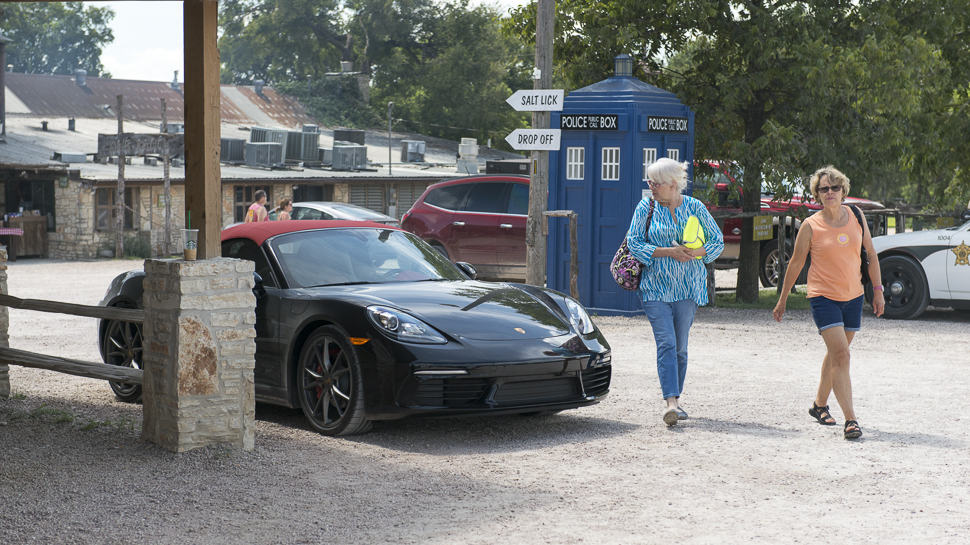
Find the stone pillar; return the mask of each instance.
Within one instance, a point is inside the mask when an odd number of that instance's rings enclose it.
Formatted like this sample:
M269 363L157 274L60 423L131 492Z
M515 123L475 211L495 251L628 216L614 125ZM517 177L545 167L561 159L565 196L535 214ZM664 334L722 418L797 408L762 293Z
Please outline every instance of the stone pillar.
M9 323L9 311L7 306L0 306L0 346L5 347L9 347L9 337L8 333ZM7 279L7 251L5 246L0 245L0 293L4 294L8 294ZM7 364L0 364L0 398L8 398L10 393L9 368Z
M176 259L150 259L145 262L144 300L145 319L144 328L143 437L167 449L180 452L215 444L227 444L246 450L254 448L254 385L255 325L254 262L224 257L195 261Z

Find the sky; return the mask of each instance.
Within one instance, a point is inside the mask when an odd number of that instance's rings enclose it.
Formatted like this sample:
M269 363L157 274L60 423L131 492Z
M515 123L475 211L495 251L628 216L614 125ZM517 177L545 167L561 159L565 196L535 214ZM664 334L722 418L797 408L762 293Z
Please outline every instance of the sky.
M118 1L113 2L88 2L92 5L111 7L115 12L115 17L111 24L115 40L102 51L102 62L106 70L116 79L172 82L175 69L179 71L178 80L184 81L182 41L182 1ZM503 11L515 6L527 4L529 0L479 0L471 5L485 4L497 6Z

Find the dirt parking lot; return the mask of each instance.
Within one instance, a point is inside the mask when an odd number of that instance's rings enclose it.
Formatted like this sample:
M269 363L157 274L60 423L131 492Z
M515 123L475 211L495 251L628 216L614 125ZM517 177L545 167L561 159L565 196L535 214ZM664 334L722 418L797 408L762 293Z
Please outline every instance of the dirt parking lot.
M211 447L177 456L140 440L141 406L116 402L105 382L11 366L12 398L0 401L0 538L4 544L201 543L404 543L408 544L579 543L968 543L970 520L970 313L933 309L917 321L888 321L866 316L853 348L853 375L856 409L866 436L858 442L843 441L840 427L821 427L808 414L824 349L806 311L790 311L781 325L772 321L768 311L700 309L691 338L690 365L683 402L692 419L670 430L663 425L650 328L644 318L597 318L613 348L614 376L610 396L599 405L545 417L415 419L379 424L368 435L334 440L310 431L299 412L257 405L256 449L251 453ZM65 262L24 260L9 264L9 291L13 296L95 304L115 273L142 265L137 261ZM54 355L98 361L94 319L11 310L10 346ZM832 397L835 418L844 420Z

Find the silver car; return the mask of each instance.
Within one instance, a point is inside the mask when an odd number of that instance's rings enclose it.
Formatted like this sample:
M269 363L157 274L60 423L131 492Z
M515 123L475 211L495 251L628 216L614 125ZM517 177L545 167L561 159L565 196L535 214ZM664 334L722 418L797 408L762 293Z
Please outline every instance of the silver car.
M399 226L399 221L395 218L379 212L349 203L326 201L312 201L308 202L294 202L291 214L291 219L296 220L347 220L368 221L396 226Z

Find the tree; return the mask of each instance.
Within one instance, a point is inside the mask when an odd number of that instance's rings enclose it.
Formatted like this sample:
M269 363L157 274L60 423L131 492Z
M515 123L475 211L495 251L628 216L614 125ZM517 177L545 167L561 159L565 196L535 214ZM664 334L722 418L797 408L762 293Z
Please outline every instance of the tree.
M28 3L8 3L0 5L0 28L11 41L6 48L7 63L13 66L13 72L71 75L78 69L85 69L89 75L99 77L111 77L105 71L100 59L102 47L113 40L114 36L108 25L115 15L112 9L105 7L84 7L83 2L68 2Z

